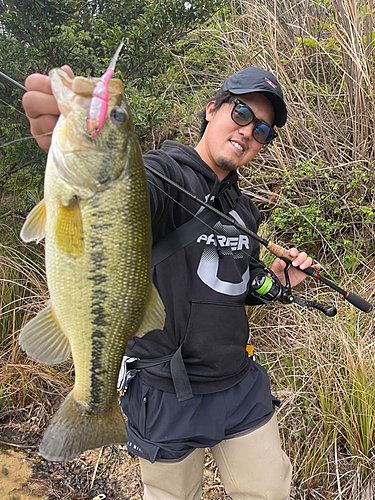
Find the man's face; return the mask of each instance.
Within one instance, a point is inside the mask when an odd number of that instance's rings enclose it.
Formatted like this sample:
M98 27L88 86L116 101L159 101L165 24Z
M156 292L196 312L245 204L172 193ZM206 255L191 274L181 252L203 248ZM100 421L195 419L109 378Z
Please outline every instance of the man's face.
M212 169L221 180L232 170L235 170L252 160L262 148L262 144L258 143L252 136L254 122L244 126L237 125L231 118L231 114L234 104L231 102L223 104L218 110L214 112L215 102L210 102L206 108L206 119L208 123L204 134L196 149L202 158ZM240 100L251 108L257 118L266 122L272 126L274 119L274 110L270 101L260 93L251 93L238 96Z

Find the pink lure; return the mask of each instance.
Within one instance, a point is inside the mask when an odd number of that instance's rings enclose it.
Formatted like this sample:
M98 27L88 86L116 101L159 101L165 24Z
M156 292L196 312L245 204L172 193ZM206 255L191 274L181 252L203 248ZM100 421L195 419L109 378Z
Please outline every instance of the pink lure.
M87 123L87 129L89 134L94 138L98 135L104 124L106 118L108 107L108 84L113 75L119 54L123 46L123 42L121 42L112 59L107 70L100 78L94 89L92 96Z

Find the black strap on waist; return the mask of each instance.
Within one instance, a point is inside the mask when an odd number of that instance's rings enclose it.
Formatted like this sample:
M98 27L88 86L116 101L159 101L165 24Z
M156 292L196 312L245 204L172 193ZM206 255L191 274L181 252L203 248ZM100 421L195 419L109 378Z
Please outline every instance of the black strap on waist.
M157 358L149 359L141 359L128 363L131 365L131 369L144 369L153 367L170 361L170 367L172 380L178 401L181 402L193 398L193 393L182 356L182 344L175 353Z
M134 361L127 363L131 365L131 369L137 369L135 370L141 369L148 368L160 365L170 361L172 359L173 355L174 354L169 354L171 355L162 356L158 358L144 359L138 359Z
M186 370L182 355L182 344L174 354L171 360L170 364L172 379L176 393L177 398L179 402L181 402L193 398L193 394L191 386Z

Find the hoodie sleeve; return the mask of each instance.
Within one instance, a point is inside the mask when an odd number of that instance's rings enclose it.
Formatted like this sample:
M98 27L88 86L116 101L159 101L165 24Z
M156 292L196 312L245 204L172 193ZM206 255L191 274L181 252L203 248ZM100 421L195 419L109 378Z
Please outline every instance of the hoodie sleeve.
M164 182L158 177L146 170L146 174L149 190L149 195L151 218L153 237L153 244L185 222L185 219L190 217L189 213L181 208L182 216L176 215L176 193L170 185ZM182 185L181 168L170 156L160 149L150 151L143 156L144 164L153 168L178 184Z

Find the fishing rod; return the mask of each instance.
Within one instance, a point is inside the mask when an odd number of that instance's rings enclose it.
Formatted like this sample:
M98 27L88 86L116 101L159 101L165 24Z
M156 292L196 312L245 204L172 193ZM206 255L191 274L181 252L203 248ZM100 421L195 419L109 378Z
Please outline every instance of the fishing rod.
M27 90L25 87L13 79L2 72L0 70L0 77L1 77L18 88L24 92L28 91Z
M284 260L287 265L287 270L291 265L288 250L259 236L259 235L240 224L234 219L211 205L200 199L195 195L167 177L149 165L145 165L145 168L151 173L160 179L178 190L189 198L195 201L200 205L231 224L241 232L247 235L257 241L271 252L275 256ZM332 281L322 275L312 267L301 269L299 267L295 268L309 276L320 281L340 294L352 305L365 312L370 312L373 306L368 302L354 293L344 290ZM26 88L0 71L0 75L8 81L20 89L26 92ZM286 302L290 302L290 295L281 300ZM279 295L282 299L282 294L280 291Z
M283 259L286 263L289 268L291 264L289 253L286 249L261 237L256 233L244 226L240 224L233 218L217 209L208 203L202 200L195 195L167 177L149 165L145 165L146 170L176 189L191 199L195 201L200 205L210 211L235 227L241 232L256 240L273 254L277 257ZM341 288L332 281L322 275L312 267L304 269L296 268L311 277L317 279L343 296L352 305L365 312L370 312L372 309L372 305L364 299L353 293L345 290Z

